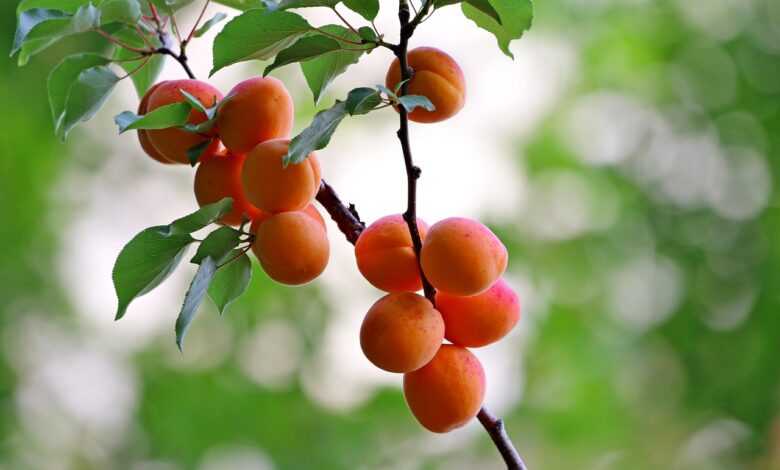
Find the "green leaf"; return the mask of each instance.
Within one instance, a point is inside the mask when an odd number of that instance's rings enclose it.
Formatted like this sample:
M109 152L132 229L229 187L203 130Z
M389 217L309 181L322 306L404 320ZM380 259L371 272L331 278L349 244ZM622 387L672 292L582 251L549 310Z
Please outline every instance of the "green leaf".
M502 21L498 13L492 5L491 6L490 0L434 0L434 8L437 9L449 5L461 3L467 3L496 20L501 25Z
M235 250L229 254L229 258L238 257L224 266L219 268L212 281L208 289L208 294L217 307L218 311L222 314L232 302L241 296L246 290L251 280L252 271L250 258L245 254L240 254L241 250Z
M175 325L176 339L176 343L180 351L182 350L184 337L199 307L216 272L217 268L216 262L211 257L206 257L201 263L193 279L187 292L180 312Z
M312 151L321 149L327 146L333 134L340 123L347 114L347 110L345 102L337 101L335 105L328 109L318 112L315 116L311 124L299 134L291 140L288 151L283 160L283 165L293 164L297 164L305 160Z
M110 64L110 60L100 55L92 53L84 53L69 56L59 63L51 72L47 80L48 95L55 129L57 128L66 109L71 88L84 70L97 66Z
M226 261L226 256L234 250L239 244L241 232L229 226L222 226L209 234L201 243L195 255L191 260L192 263L198 264L208 256L220 263Z
M96 5L100 4L102 0L21 0L17 6L17 16L23 12L34 8L55 9L67 13L74 13L81 7L89 3Z
M509 48L511 41L521 38L525 31L531 27L533 16L533 6L531 0L490 0L490 3L494 8L503 22L497 22L494 18L480 10L470 3L463 3L462 9L465 16L470 19L479 27L491 33L496 37L499 47L503 53L512 58L514 57Z
M353 11L359 14L368 21L373 21L376 17L379 11L379 0L343 0L343 4Z
M365 87L353 89L350 93L345 103L347 112L351 115L359 115L366 114L383 102L380 95L376 89Z
M264 70L263 75L265 76L273 70L286 65L298 62L302 62L319 56L326 53L342 49L342 45L334 39L321 35L312 35L300 39L291 46L278 53L273 63Z
M156 83L164 65L167 56L163 54L157 54L136 60L128 60L138 57L139 54L121 47L116 47L113 54L113 58L118 61L117 64L128 73L132 73L131 77L137 93L139 97L143 97L147 90ZM114 32L113 36L125 43L134 47L144 48L146 45L135 29L126 27ZM146 39L151 42L156 48L162 45L156 36L150 36ZM146 64L139 68L145 60Z
M215 2L238 10L243 11L256 8L263 8L265 3L261 0L215 0Z
M220 12L217 13L211 18L202 24L202 26L195 31L194 36L197 37L201 37L207 32L214 26L220 22L227 18L227 14Z
M358 29L358 33L361 38L366 41L376 41L378 38L376 32L370 27L364 26L359 28Z
M65 109L57 123L56 132L64 141L68 134L78 123L91 119L108 97L120 78L107 66L103 65L89 68L81 72L75 82L70 88L65 106Z
M428 111L434 111L435 107L431 101L427 97L419 95L406 95L399 98L399 103L405 108L407 112L412 112L416 107L421 107Z
M200 111L204 114L209 118L213 117L213 115L216 109L216 106L210 110L203 105L198 99L183 89L179 89L180 93L191 106L191 107Z
M166 234L171 236L175 235L190 234L216 222L232 209L233 201L231 198L224 198L217 202L204 206L195 212L176 220L166 227Z
M191 165L191 166L195 167L202 157L205 150L208 149L212 142L212 139L207 139L193 146L186 150L186 154Z
M160 226L146 229L134 237L121 251L115 263L112 274L113 281L118 300L116 319L122 318L131 302L136 298L147 293L159 285L175 270L185 253L187 246L195 240L188 234L169 236L164 233L167 227Z
M28 35L33 29L37 25L53 19L58 19L60 20L70 18L66 13L58 10L34 8L23 12L19 15L17 23L17 28L15 32L14 39L10 55L11 57L19 51Z
M142 116L139 116L132 112L128 111L123 112L113 118L119 129L120 133L130 130L139 129L164 129L186 125L192 108L190 104L186 102L180 102L162 106Z
M18 64L21 66L26 64L32 56L40 52L61 39L67 36L88 31L100 25L100 11L91 4L80 7L71 17L67 16L40 21L31 28L23 38L18 49L14 47L13 52L19 51ZM29 13L24 11L23 15Z
M331 8L336 6L340 0L281 0L279 1L269 0L265 2L269 10L282 10L299 8L320 7L326 7Z
M289 46L312 29L308 22L303 18L295 13L280 11L269 11L257 9L247 11L230 21L216 37L213 46L213 66L211 75L222 68L235 63L255 59L268 59Z
M361 56L370 49L370 46L365 46L356 51L350 50L338 50L327 53L301 63L301 67L307 83L313 94L315 103L317 103L325 90L332 81L339 75L346 71L349 66L358 62ZM354 41L360 41L360 37L351 31L339 25L328 25L320 28L328 33ZM362 46L353 46L359 48Z
M134 25L141 19L142 13L140 4L138 0L105 0L100 7L100 24L107 24L116 22Z
M384 93L387 97L389 99L394 102L398 101L398 97L396 93L397 92L395 92L384 85L380 84L376 85L375 86L375 87L379 92Z

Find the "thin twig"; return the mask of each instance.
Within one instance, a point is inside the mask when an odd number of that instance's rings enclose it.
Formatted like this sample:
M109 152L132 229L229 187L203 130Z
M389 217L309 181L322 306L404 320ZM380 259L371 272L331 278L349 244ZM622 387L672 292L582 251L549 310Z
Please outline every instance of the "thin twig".
M206 0L201 11L190 32L187 37L183 42L183 44L189 43L192 39L198 27L204 16L208 6L209 6L210 0Z
M355 41L333 34L326 31L321 28L314 28L314 30L325 36L329 37L337 41L342 42L349 44L361 46L365 44L360 41Z
M148 55L144 56L142 62L136 67L130 71L125 74L124 76L120 77L120 81L131 76L146 65L148 63L152 56L151 54Z
M174 58L182 67L187 74L190 79L194 79L196 78L194 74L190 68L188 64L186 55L182 54L177 54L171 50L165 47L161 47L156 50L156 53L168 55Z
M493 415L483 406L478 413L477 418L489 434L495 445L501 454L509 470L527 470L526 466L507 433L503 421Z
M331 7L332 10L345 25L346 26L354 33L359 35L357 29L352 26L346 19L337 9L335 5Z
M110 42L130 51L135 52L142 54L150 53L150 51L146 49L140 48L135 47L123 42L120 40L112 36L108 33L98 28L96 28L93 30L99 34Z

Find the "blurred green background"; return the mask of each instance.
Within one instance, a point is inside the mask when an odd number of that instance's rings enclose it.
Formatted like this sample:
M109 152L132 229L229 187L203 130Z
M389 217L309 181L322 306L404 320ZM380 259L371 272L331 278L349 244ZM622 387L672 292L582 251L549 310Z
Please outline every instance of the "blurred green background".
M504 131L505 155L521 202L498 214L485 210L485 218L508 245L512 259L509 275L523 296L524 316L513 336L486 354L486 367L501 371L487 404L503 415L513 439L532 469L780 469L780 215L776 188L780 169L780 2L772 0L538 0L533 31L513 47L519 62L532 55L540 67L560 60L568 65L550 70L561 85L548 90L547 106L536 108L533 127L490 115ZM297 290L275 286L258 270L248 294L221 319L207 306L197 320L183 356L174 351L171 322L186 283L186 274L161 295L130 309L136 320L111 323L114 298L106 272L122 243L144 227L163 223L193 208L186 195L189 183L186 171L160 169L140 155L132 136L117 143L110 114L136 106L128 86L88 130L77 130L65 145L54 139L45 90L45 75L71 45L66 42L18 69L13 60L0 61L0 126L0 213L4 214L0 243L0 469L130 469L134 470L221 469L502 469L488 436L475 425L442 437L424 432L406 410L396 377L350 382L324 377L332 367L346 374L367 368L356 346L359 321L350 311L344 336L330 326L345 315L338 281L318 282ZM525 86L536 69L524 66L503 93L533 102L539 89ZM10 47L15 25L15 1L0 4L0 31ZM300 89L298 128L311 116L314 107ZM492 87L488 77L470 82L471 90ZM353 356L342 357L327 344L343 345ZM360 194L341 194L361 205ZM332 229L332 244L345 244ZM355 268L342 262L330 270ZM92 36L72 39L95 44Z

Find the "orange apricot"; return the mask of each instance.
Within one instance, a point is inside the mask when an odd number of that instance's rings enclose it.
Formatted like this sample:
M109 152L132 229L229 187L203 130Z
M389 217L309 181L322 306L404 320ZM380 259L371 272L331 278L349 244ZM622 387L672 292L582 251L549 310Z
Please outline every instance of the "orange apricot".
M454 345L444 344L431 361L422 368L404 375L403 388L407 404L418 421L428 430L438 433L444 433L464 425L476 415L481 407L485 391L485 375L480 361L467 349Z
M307 159L300 163L283 166L283 158L287 152L290 140L284 139L275 139L261 143L248 153L242 174L242 180L245 192L249 201L258 208L270 213L275 213L300 210L306 207L313 199L319 189L321 181L321 172L318 160L314 151L309 155Z
M407 95L421 95L427 97L436 108L432 111L428 111L422 108L416 108L409 115L410 120L422 123L432 123L445 120L453 116L463 107L465 102L466 88L464 75L456 61L448 54L436 48L430 47L420 47L407 52L408 63L414 74L412 79L408 83ZM386 86L393 91L401 79L400 61L396 58L391 65L386 76Z
M520 314L520 303L517 295L504 279L499 279L488 290L473 296L457 296L439 291L436 296L436 304L445 322L445 338L456 345L466 347L481 347L497 341L505 336L518 322Z
M311 217L321 225L323 229L327 232L327 228L325 220L317 209L314 204L310 204L302 210L303 213ZM256 233L261 223L269 218L271 214L258 210L259 215L253 218L250 227L250 233Z
M366 357L376 366L386 371L402 373L414 371L428 363L434 356L440 347L444 336L444 323L440 314L426 298L410 292L390 293L383 297L370 308L361 326L360 335L361 347Z
M263 213L247 201L241 182L241 172L246 156L242 154L235 154L228 152L221 152L202 159L195 174L194 183L194 191L197 202L201 206L216 202L226 197L233 198L232 210L221 219L220 223L228 225L240 225L245 217L254 220L262 217Z
M508 256L506 248L490 229L475 220L456 217L439 221L429 229L422 247L420 260L424 274L434 287L449 294L466 296L479 294L489 288L504 272L507 266Z
M355 252L357 264L360 271L367 280L378 289L390 292L419 291L422 287L418 262L415 254L409 229L401 214L382 217L370 225L362 232L355 245ZM417 225L421 238L425 237L428 227L424 221L417 219Z
M322 273L327 265L329 257L329 245L326 233L321 224L312 216L302 211L293 211L272 215L259 224L252 249L266 273L274 280L283 284L294 285L304 284L314 279Z
M268 140L288 137L292 128L294 112L293 100L282 82L274 77L255 77L237 84L228 94L220 106L217 115L217 123L220 137L224 145L233 152L242 153L249 152L258 144Z
M164 158L176 163L189 164L187 150L211 138L211 142L201 155L215 154L219 147L220 143L218 139L199 135L177 128L168 128L156 130L148 130L147 134L151 143ZM149 96L148 111L152 111L162 106L186 101L180 90L186 91L207 107L212 107L222 98L222 94L215 88L207 83L195 80L174 80L162 82ZM207 120L207 116L203 112L193 109L190 114L188 124L198 124Z
M137 132L139 142L142 148L148 156L157 161L164 164L170 164L174 163L166 158L154 147L150 141L146 130L140 129ZM138 115L145 115L148 109L149 96L153 93L156 88L160 86L161 83L156 84L149 88L140 101L138 108Z

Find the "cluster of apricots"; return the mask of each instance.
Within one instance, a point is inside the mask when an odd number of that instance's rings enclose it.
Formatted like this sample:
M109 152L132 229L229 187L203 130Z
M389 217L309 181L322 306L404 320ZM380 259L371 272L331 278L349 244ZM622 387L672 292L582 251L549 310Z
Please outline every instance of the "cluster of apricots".
M324 220L312 203L320 186L321 172L317 156L312 154L301 164L285 167L282 161L288 150L290 132L293 124L293 102L282 82L274 78L255 77L239 83L224 98L219 91L207 83L195 80L174 80L158 83L146 93L139 106L139 114L143 115L162 106L185 101L183 90L209 108L218 105L214 127L205 135L193 133L180 128L138 131L139 142L148 155L159 162L189 164L187 150L205 143L194 178L194 194L201 207L230 196L234 201L232 210L221 219L222 224L237 225L251 220L251 231L256 235L252 249L268 276L282 284L297 285L311 281L324 271L329 259L329 244ZM193 109L187 122L199 125L208 119L202 111Z
M404 375L404 393L410 409L423 426L434 432L446 432L463 425L478 413L485 393L485 378L481 363L467 348L486 346L504 337L518 321L520 312L518 297L501 277L507 266L508 254L501 241L485 226L474 220L451 217L429 227L420 219L416 223L423 244L418 261L408 225L401 214L379 218L362 232L354 248L359 271L373 286L388 293L369 309L360 331L360 344L367 358L379 368ZM317 156L312 153L303 163L284 166L293 118L293 103L283 84L275 78L251 78L235 86L226 97L207 83L194 80L163 81L149 90L140 103L139 115L165 105L185 101L181 89L200 101L206 108L218 105L214 127L206 134L195 134L180 128L138 131L139 142L149 156L162 163L189 163L187 150L199 145L205 146L195 175L194 192L200 206L231 196L234 208L220 222L234 226L250 220L255 239L252 249L268 275L280 283L295 285L311 281L325 269L330 254L324 219L311 203L320 186L321 172ZM465 81L459 66L449 55L437 49L424 47L409 51L408 61L415 74L407 86L407 93L428 97L436 109L415 108L408 118L425 124L452 118L465 103ZM386 87L396 89L401 78L399 61L395 59L387 72ZM435 305L417 293L423 288L421 271L436 290ZM188 123L197 125L208 120L204 113L193 108Z

